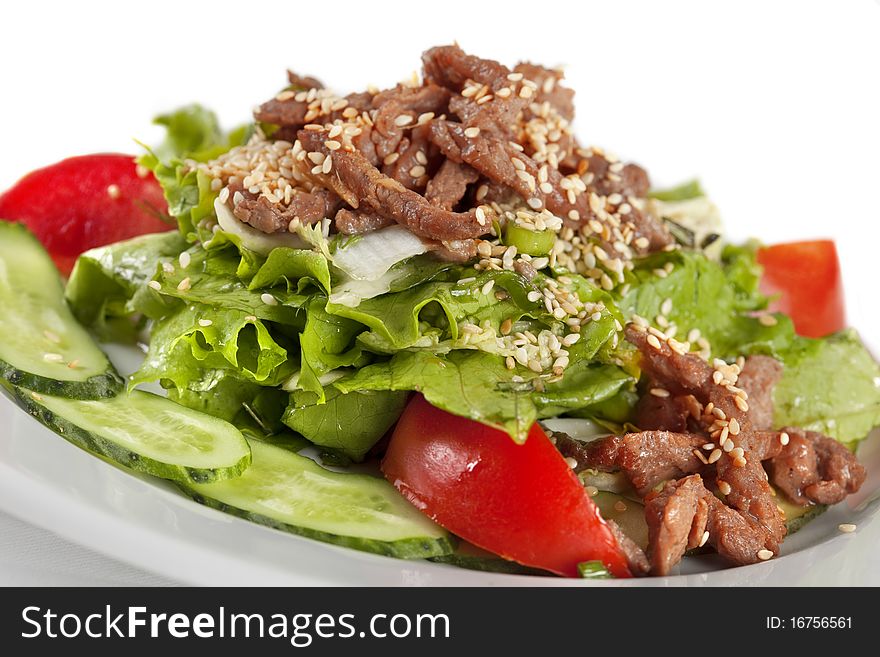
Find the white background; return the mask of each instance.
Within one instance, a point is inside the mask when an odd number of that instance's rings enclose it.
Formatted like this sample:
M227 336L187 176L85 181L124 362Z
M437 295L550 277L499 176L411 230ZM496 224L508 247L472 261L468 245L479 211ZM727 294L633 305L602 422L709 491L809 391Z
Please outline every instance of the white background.
M100 151L138 152L132 138L154 141L161 135L149 122L155 113L195 100L216 109L226 126L246 120L252 107L284 86L286 67L315 75L342 92L362 88L368 83L390 85L419 67L419 52L432 45L457 40L466 50L512 63L519 59L567 65L569 84L577 90L577 130L582 142L602 145L645 166L657 184L671 184L697 175L720 208L731 232L742 238L753 233L766 241L831 236L839 241L848 288L849 319L876 345L880 336L880 304L874 291L878 268L880 153L880 2L869 0L841 2L561 2L253 2L29 2L5 4L0 54L0 126L3 136L0 158L0 189L27 171L68 155Z

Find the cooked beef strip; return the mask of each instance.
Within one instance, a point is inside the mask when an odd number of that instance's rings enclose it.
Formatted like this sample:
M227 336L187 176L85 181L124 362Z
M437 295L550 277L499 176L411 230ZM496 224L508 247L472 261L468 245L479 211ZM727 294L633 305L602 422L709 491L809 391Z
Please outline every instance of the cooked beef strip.
M649 392L641 396L635 410L635 423L641 430L665 430L675 432L685 432L689 430L689 420L698 420L702 408L692 395L674 396L657 396ZM648 391L663 387L655 382L649 382L646 387Z
M442 241L437 244L432 249L441 259L446 261L463 263L468 261L476 256L476 240L472 239L467 239L463 240L452 240Z
M699 475L692 475L679 480L667 482L661 491L648 496L645 501L645 515L649 532L648 554L652 573L659 576L666 576L681 559L686 551L701 545L708 518L706 492Z
M747 358L738 379L737 386L742 388L748 392L749 416L755 429L773 429L773 403L772 390L781 378L783 370L781 363L772 357L760 355L755 355Z
M331 123L336 120L342 120L344 110L352 106L360 112L369 110L372 106L373 95L367 92L358 92L349 94L343 98L345 102L343 106L337 109L332 109L332 102L325 112L323 107L315 111L309 111L312 104L308 101L297 101L295 97L285 97L282 93L259 106L254 113L254 117L258 121L280 126L282 128L272 135L274 139L282 138L286 140L293 141L296 131L311 122Z
M742 449L741 461L734 456L735 452L724 452L716 464L718 477L730 486L730 493L726 495L727 503L742 513L755 519L767 530L768 538L764 545L776 555L778 546L786 532L784 521L777 507L760 460L748 452L749 442L753 429L747 413L736 402L738 395L713 381L714 368L695 354L680 354L673 350L666 341L657 340L658 348L649 342L650 332L630 323L626 329L626 338L641 350L642 369L668 389L678 394L692 394L705 406L711 403L725 419L715 418L707 429L718 429L721 424L736 419L740 431L728 435L735 448Z
M397 157L393 163L384 165L381 169L382 173L399 182L408 189L415 190L423 190L429 179L429 170L434 168L438 153L437 149L428 139L430 128L427 124L412 129L408 136L404 136L399 142L396 153ZM419 173L418 177L413 175L413 171Z
M521 62L514 67L514 72L522 74L537 85L537 90L533 101L539 103L548 102L560 115L568 121L572 121L574 117L573 90L558 84L564 79L564 74L559 70L549 69L543 66L527 62Z
M601 196L608 196L615 193L638 198L645 198L651 185L646 171L638 165L631 163L623 165L619 171L614 171L616 162L608 159L605 155L594 150L588 150L588 157L584 158L587 163L585 171L593 175L587 187Z
M304 225L310 225L319 221L326 217L332 217L341 203L340 199L332 191L321 188L315 188L310 191L298 189L294 192L289 205L284 206L270 202L266 197L252 194L239 184L229 184L230 194L240 193L245 198L234 206L233 213L237 219L265 233L287 232L291 221L297 217Z
M310 76L302 76L288 69L287 74L289 84L296 90L308 90L313 88L318 89L323 89L324 87L323 83L317 78Z
M621 436L613 436L586 443L574 440L563 434L557 434L557 447L563 455L574 458L577 462L576 471L591 468L607 471L623 471L639 494L644 496L656 486L664 481L699 471L704 464L696 455L707 440L704 436L666 431L645 431Z
M397 151L401 140L406 132L416 127L420 114L433 113L438 117L446 111L450 96L449 90L433 83L416 88L401 85L378 94L372 100L372 105L375 110L373 120L374 128L372 137L379 158L383 159ZM405 125L398 125L398 120L404 116L410 119Z
M783 430L789 437L788 443L775 458L770 461L770 473L773 484L794 502L803 505L811 503L832 504L840 502L848 495L857 491L865 481L866 469L848 449L837 441L819 433L786 426Z
M606 523L624 555L631 573L637 576L647 574L650 569L650 564L643 550L631 539L624 533L617 523L612 520L605 520Z
M351 210L344 208L338 211L335 217L335 225L340 233L348 235L354 235L366 233L395 224L393 219L365 210Z
M586 194L580 194L572 204L560 186L562 175L551 167L547 167L548 182L552 191L546 192L536 185L541 167L531 158L515 149L506 141L481 133L473 137L468 137L462 124L445 120L434 120L431 127L431 139L441 150L446 157L456 162L465 162L490 179L512 189L524 200L534 199L538 209L545 207L558 216L565 217L573 210L577 211L580 217L589 217L590 211ZM517 173L518 169L531 176L531 184ZM521 170L512 161L517 159L521 164Z
M358 209L363 205L376 213L393 219L417 235L440 241L464 240L481 236L489 231L493 217L490 209L476 208L464 213L457 213L444 210L428 203L423 196L404 187L398 182L384 175L367 161L361 153L354 151L328 149L325 144L328 138L326 130L301 130L297 135L306 152L316 152L332 159L332 170L328 173L315 175L323 184L331 188L353 208Z
M466 164L453 162L452 160L444 160L436 174L427 184L425 196L430 203L440 208L452 211L455 206L466 194L468 185L476 182L479 178L479 174L472 168Z
M458 45L437 46L424 52L422 56L424 78L426 82L444 86L454 91L460 91L467 80L472 80L476 82L490 86L506 79L511 72L509 68L494 60L480 58L466 53Z

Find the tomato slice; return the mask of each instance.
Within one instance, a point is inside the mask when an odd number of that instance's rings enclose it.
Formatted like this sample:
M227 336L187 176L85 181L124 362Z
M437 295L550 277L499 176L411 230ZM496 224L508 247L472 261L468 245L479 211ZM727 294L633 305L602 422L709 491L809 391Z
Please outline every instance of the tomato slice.
M88 249L148 233L167 231L172 227L159 216L167 214L167 205L160 186L151 173L137 167L133 156L120 154L95 154L70 158L29 173L0 197L0 218L25 223L47 249L61 272L68 275L78 255Z
M544 569L565 576L578 576L577 564L598 559L616 577L630 577L630 571L616 540L580 481L538 425L533 426L525 443L519 446L505 433L468 419L456 416L430 405L420 394L409 402L394 431L381 467L386 478L420 510L453 533L482 548L525 565Z
M809 337L821 337L840 330L846 326L843 287L838 256L834 242L830 240L819 240L774 245L758 250L757 259L764 268L760 290L767 295L781 295L771 303L770 310L783 312L791 317L798 334Z

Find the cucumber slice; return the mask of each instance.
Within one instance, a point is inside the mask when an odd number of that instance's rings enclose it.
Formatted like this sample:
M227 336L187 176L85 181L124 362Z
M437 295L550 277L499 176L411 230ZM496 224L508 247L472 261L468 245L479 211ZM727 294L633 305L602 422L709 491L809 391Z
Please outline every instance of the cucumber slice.
M423 515L383 479L361 474L344 474L324 469L312 460L281 448L253 440L250 445L254 461L241 477L213 484L180 486L197 502L266 526L311 538L352 548L400 558L428 558L452 553L454 546L448 533Z
M627 536L640 547L645 550L648 544L648 528L645 518L643 505L630 499L615 493L603 491L599 491L592 499L596 504L603 518L614 521Z
M777 495L777 504L783 511L785 515L785 522L788 536L796 532L828 509L828 505L814 504L803 506L797 505L787 500L781 495Z
M134 470L170 480L198 483L221 480L240 475L250 464L250 450L246 440L234 426L222 420L179 405L163 397L138 390L106 400L78 400L50 396L16 388L16 395L30 414L73 444Z
M97 347L87 331L78 324L66 304L58 271L39 242L23 225L0 220L0 323L0 377L12 384L42 393L81 399L94 399L114 396L122 388L123 382L101 350Z

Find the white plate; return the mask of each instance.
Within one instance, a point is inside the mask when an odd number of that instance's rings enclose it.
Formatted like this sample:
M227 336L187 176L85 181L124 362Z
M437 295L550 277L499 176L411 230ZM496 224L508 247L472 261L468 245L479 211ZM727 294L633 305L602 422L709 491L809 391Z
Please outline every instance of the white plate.
M880 434L864 442L860 455L871 475L861 491L816 519L784 542L781 557L760 565L727 569L714 557L683 560L677 576L601 583L476 572L422 561L404 561L324 544L263 527L199 505L180 494L170 483L126 472L73 446L25 414L6 397L0 403L0 508L11 514L55 532L72 541L166 577L194 585L457 585L610 586L787 585L863 585L880 583L880 559L875 548L880 536ZM140 358L137 350L115 347L109 352L121 371L130 371ZM836 528L841 522L857 524L857 532L844 535Z

